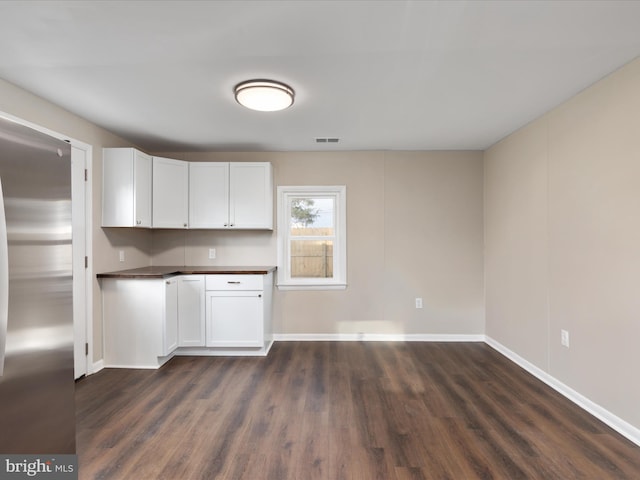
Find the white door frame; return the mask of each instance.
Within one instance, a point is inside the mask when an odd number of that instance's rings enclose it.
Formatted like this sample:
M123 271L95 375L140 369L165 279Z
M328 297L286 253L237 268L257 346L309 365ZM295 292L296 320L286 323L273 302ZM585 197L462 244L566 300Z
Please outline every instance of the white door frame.
M74 298L73 302L74 336L74 375L76 379L91 372L93 353L88 339L92 337L91 311L87 309L87 296L91 288L91 281L89 258L90 241L87 220L89 216L90 200L87 191L89 181L88 166L92 148L85 144L85 148L80 148L77 142L71 142L72 186L73 256L73 282Z
M77 155L85 154L82 160L86 173L83 196L85 201L84 207L84 219L73 219L74 224L78 222L84 225L84 246L74 249L74 266L84 266L84 255L89 259L85 271L84 286L80 285L79 292L84 288L84 296L79 299L74 300L74 357L76 352L84 352L86 343L88 352L85 357L84 368L80 367L80 371L75 374L76 379L82 375L95 373L99 368L94 368L93 357L93 325L92 316L93 306L92 257L92 190L91 186L92 172L92 160L93 146L12 115L4 112L0 111L0 117L10 120L69 143L77 158L82 158ZM76 336L77 332L83 332L83 339ZM84 325L76 325L80 322ZM83 362L78 362L81 366Z

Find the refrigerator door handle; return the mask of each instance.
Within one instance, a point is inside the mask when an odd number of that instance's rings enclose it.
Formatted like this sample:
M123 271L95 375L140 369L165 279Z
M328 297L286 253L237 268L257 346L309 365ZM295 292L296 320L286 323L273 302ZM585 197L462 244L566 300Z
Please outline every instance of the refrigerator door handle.
M8 319L9 268L8 261L8 247L7 228L4 204L4 196L2 186L2 180L0 177L0 377L4 372L5 355L6 347Z

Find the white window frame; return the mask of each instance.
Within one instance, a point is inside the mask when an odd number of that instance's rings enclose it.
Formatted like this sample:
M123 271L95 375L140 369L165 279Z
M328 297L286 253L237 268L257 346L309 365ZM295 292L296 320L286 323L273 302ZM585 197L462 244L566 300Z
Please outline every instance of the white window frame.
M277 285L280 290L331 290L346 289L347 284L346 273L347 260L346 241L347 232L346 225L346 186L278 186L277 190L278 196L277 212L278 220L278 278ZM323 198L321 197L334 199L335 231L333 250L333 278L292 278L290 266L290 243L291 237L289 224L291 200L298 198Z

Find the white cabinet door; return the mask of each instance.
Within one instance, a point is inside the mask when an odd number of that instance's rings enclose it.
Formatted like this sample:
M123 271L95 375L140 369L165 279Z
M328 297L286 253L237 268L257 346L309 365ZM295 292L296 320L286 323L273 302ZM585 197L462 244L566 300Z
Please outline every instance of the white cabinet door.
M153 193L152 224L154 228L188 228L188 202L189 174L187 162L159 157L153 157Z
M273 177L271 164L267 162L195 162L189 164L189 228L238 229L273 229Z
M163 337L162 350L160 356L164 356L168 355L178 347L178 278L174 277L165 281L165 302L163 328Z
M271 164L267 162L250 162L248 163L230 163L229 180L230 184L229 191L229 224L231 228L246 229L273 229L273 191L272 168Z
M219 291L207 291L206 296L207 338L206 347L262 347L264 342L263 321L263 303L262 292L250 291L235 291L231 292Z
M135 150L134 155L134 227L151 227L152 217L152 157L139 151Z
M177 284L175 279L168 284L165 279L101 279L104 335L104 362L106 367L147 368L156 368L166 361L166 357L177 347Z
M189 166L189 228L228 228L229 220L229 163L221 162L191 162Z
M206 341L205 336L205 285L203 275L186 275L178 277L178 347L185 347L204 346Z
M132 148L104 148L103 153L103 188L102 211L102 227L151 227L151 196L152 160L150 156Z

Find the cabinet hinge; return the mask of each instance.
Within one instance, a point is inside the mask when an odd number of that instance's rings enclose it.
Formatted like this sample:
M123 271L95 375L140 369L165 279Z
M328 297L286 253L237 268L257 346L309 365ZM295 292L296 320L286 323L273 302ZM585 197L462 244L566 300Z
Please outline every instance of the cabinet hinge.
M88 267L88 256L86 256L84 257L85 269L89 268Z
M85 355L87 355L88 357L89 351L89 344L87 343L85 343Z
M88 181L88 169L84 169L84 178L85 182Z

